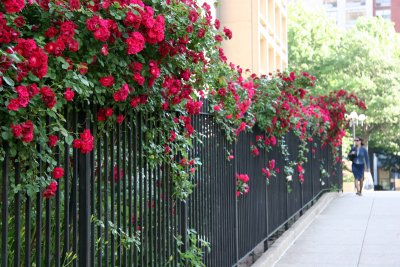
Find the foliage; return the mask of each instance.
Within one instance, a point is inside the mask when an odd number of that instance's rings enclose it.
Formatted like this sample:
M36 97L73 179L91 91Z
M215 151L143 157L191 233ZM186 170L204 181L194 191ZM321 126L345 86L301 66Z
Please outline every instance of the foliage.
M328 90L338 90L342 88L357 95L367 106L368 110L362 112L369 117L361 130L367 145L389 151L395 151L400 149L399 142L399 121L400 109L397 101L400 90L398 73L400 64L400 42L392 24L378 17L370 18L360 17L354 27L346 31L341 30L320 12L318 14L304 9L300 3L290 5L289 12L289 62L292 69L300 68L313 73L318 77L317 86L311 92L324 95Z
M298 159L289 161L289 155L285 154L285 173L292 178L296 167L300 183L304 180L302 166L305 162L306 144L317 138L337 149L341 143L347 101L363 107L356 97L343 91L318 98L307 93L315 86L316 78L307 72L287 71L259 77L254 74L245 75L240 67L228 63L220 44L233 36L229 29L220 29L220 22L212 18L209 4L198 6L196 1L186 0L146 1L136 0L82 1L77 0L61 1L50 0L8 1L0 3L0 113L1 129L0 162L7 156L22 170L18 183L12 171L9 180L14 186L12 193L30 196L40 193L47 200L62 190L58 186L59 179L70 179L65 173L59 157L90 155L102 136L108 136L111 129L117 128L125 119L140 115L147 119L146 124L140 127L144 157L149 167L154 168L163 164L171 171L173 198L185 200L195 187L191 178L201 164L197 158L190 158L192 145L198 134L192 123L193 117L208 111L225 131L227 139L234 142L240 133L257 126L265 132L256 142L252 150L255 157L259 148L270 149L292 131L300 141L301 149ZM201 266L202 250L208 243L200 239L195 232L189 231L189 250L179 253L183 262ZM139 245L136 236L129 236L110 222L103 222L93 218L98 226L106 226L127 245ZM239 195L248 192L245 175L238 180ZM271 176L278 171L272 158L263 172L267 176L267 167ZM106 175L106 181L121 178L121 166L114 166L114 177ZM78 118L71 124L65 116L75 110L79 112ZM96 110L96 115L90 116L89 108Z
M204 251L210 252L210 243L205 240L199 237L196 231L192 229L188 229L187 234L188 246L186 250L184 251L179 250L179 266L184 266L195 267L199 266L201 267L205 267L203 260ZM181 236L176 237L178 247L183 247L184 243Z

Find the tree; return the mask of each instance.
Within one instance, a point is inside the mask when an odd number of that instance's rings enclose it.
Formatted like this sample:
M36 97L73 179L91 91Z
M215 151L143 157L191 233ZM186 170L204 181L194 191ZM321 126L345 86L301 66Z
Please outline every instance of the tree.
M400 89L400 80L398 76L400 65L400 42L392 24L380 18L360 18L354 27L346 31L342 31L321 13L315 14L305 10L300 5L295 3L289 9L289 65L293 68L303 67L318 77L318 83L315 94L343 88L348 91L353 92L366 103L368 110L364 112L368 117L367 122L362 129L365 141L373 146L392 151L399 151L400 113L399 99Z

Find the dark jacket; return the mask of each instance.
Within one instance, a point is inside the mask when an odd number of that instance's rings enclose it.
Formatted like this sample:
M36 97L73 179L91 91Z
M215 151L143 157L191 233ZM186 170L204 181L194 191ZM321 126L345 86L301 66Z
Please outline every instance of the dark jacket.
M353 163L358 164L365 164L368 170L369 168L370 170L370 164L369 160L368 151L362 145L357 152L357 148L354 146L353 146L350 151L349 156ZM351 154L354 150L355 153L353 155L352 157Z

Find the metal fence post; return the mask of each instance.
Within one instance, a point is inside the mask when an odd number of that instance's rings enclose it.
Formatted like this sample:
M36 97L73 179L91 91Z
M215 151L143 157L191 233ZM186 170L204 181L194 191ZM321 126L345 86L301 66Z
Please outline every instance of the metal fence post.
M86 267L90 266L90 244L91 226L90 205L91 207L90 198L90 176L91 172L90 163L90 153L86 154L79 153L78 153L79 185L79 245L79 257L78 261L80 267ZM85 118L83 125L85 129L89 129L90 124L88 119L86 119L88 114L88 107L86 103L81 115L81 118Z
M1 191L2 199L2 252L1 250L2 259L1 266L6 267L8 266L8 185L9 165L8 167L9 161L8 163L9 159L8 145L4 143L4 149L5 153L4 160L2 166L2 193Z
M181 201L180 205L181 211L180 226L180 230L182 238L182 244L181 248L180 248L182 252L186 252L188 248L188 240L187 236L188 224L188 207L187 202L188 200L184 201ZM184 265L185 266L187 266L186 261Z

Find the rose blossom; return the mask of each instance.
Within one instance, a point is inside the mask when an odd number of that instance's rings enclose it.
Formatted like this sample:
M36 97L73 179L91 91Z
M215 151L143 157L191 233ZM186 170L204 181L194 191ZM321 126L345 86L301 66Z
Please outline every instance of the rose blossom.
M52 176L55 179L59 179L63 177L64 173L64 171L62 167L56 167L53 169Z
M64 97L68 102L73 101L75 95L74 91L71 90L71 88L67 87L65 92L64 93Z
M99 79L99 83L100 82L102 86L107 87L111 87L114 83L114 78L111 74L110 76L106 76Z
M143 35L138 32L133 32L130 37L126 39L126 43L128 47L128 51L126 52L130 55L133 55L138 53L144 49L145 41Z
M44 190L42 194L43 198L49 199L53 197L54 196L58 186L57 182L52 182L52 183L48 185L48 187Z
M50 147L54 147L56 145L58 141L58 137L55 135L49 135L48 138L48 144Z

